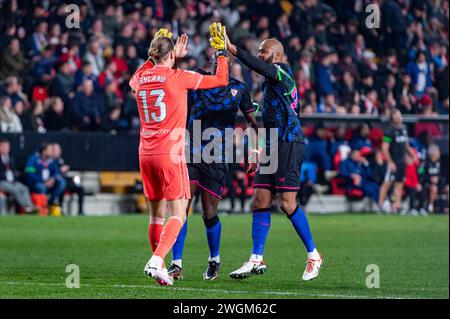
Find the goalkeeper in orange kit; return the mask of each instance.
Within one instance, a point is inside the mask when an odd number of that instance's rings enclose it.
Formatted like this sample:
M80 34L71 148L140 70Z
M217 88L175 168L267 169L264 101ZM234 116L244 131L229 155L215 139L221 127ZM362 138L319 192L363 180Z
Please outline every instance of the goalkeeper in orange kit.
M185 134L187 115L187 93L189 89L206 89L228 85L228 68L224 47L220 50L216 50L217 62L217 75L203 75L195 72L173 69L176 58L184 57L188 51L187 43L189 38L185 34L178 38L175 45L171 39L171 33L164 29L160 29L150 45L149 58L134 74L129 83L136 95L141 124L140 135L139 160L145 195L149 202L150 208L149 240L152 247L153 255L145 266L144 271L148 276L156 278L157 282L162 285L173 285L164 265L164 258L172 247L185 221L185 214L187 202L190 197L189 182L184 150ZM166 224L164 225L166 209L170 216Z

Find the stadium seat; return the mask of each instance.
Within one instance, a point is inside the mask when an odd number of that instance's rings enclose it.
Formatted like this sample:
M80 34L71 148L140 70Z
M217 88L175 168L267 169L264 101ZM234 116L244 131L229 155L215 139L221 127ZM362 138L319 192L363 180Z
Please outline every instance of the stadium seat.
M135 185L137 181L141 181L141 176L139 172L119 172L105 171L100 173L100 185L103 192L108 192L118 194L124 194L130 191Z
M44 194L40 194L32 193L31 196L32 201L36 207L37 206L39 209L39 216L48 216L48 209L47 196Z
M345 194L348 200L353 201L355 201L360 200L364 198L364 194L362 190L361 189L353 188L345 191Z
M331 187L331 194L336 195L345 195L344 183L345 181L344 179L340 177L336 177L330 181Z

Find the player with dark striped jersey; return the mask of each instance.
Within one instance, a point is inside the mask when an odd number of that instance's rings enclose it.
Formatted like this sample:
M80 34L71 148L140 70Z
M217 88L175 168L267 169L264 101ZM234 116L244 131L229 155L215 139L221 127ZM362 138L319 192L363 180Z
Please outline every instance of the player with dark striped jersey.
M275 138L266 139L265 153L270 152L271 161L261 164L254 181L255 193L252 204L253 214L252 232L253 248L249 261L244 263L242 267L231 273L230 277L236 279L246 278L253 275L261 274L266 271L266 266L263 260L263 253L271 222L271 214L270 209L273 199L277 198L280 202L281 209L288 217L305 246L307 253L306 268L303 274L303 280L308 281L318 276L323 259L317 250L312 236L306 215L298 204L296 199L300 184L300 176L301 168L305 155L305 148L299 115L299 107L298 94L291 68L283 62L284 50L283 46L277 39L267 39L260 44L257 58L242 49L235 46L226 38L228 52L235 56L246 66L265 77L263 88L262 116L265 129L275 129L277 133ZM277 169L274 173L264 170L265 166L270 166L273 159L278 163Z
M220 246L222 226L217 211L219 203L222 198L224 189L229 171L229 163L236 159L230 158L234 153L228 154L226 147L226 131L234 128L239 109L256 133L258 128L254 115L255 105L245 84L230 76L228 86L203 90L190 90L188 96L188 104L190 112L188 119L188 128L190 138L186 152L189 157L188 169L190 182L191 199L186 210L189 211L192 199L200 187L203 216L209 250L208 265L203 275L203 280L215 280L218 276L221 265L220 254ZM182 279L182 264L183 250L188 226L187 219L172 249L173 259L169 269L169 274L175 279ZM206 161L202 156L203 150L212 144L215 152L211 157L212 162ZM201 139L200 143L196 143L195 139L205 135L206 131L215 132L206 139ZM257 133L255 134L250 142L255 147L257 142ZM249 171L255 171L256 163L250 163ZM228 56L228 66L231 67L234 57ZM197 70L198 73L207 74L202 70ZM199 126L199 130L194 129L195 124Z

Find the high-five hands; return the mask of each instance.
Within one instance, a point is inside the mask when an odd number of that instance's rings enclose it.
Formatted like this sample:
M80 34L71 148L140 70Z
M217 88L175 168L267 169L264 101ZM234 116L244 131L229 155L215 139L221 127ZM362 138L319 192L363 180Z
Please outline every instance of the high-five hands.
M174 50L175 50L175 54L176 58L181 58L185 57L188 53L189 52L188 41L188 35L184 33L181 36L177 37Z
M214 22L209 26L210 36L210 43L213 48L217 51L226 50L226 44L225 40L226 32L226 28L219 23Z
M188 53L189 52L188 41L188 36L187 34L183 34L180 36L178 36L174 46L174 49L176 58L181 58L185 57ZM162 28L155 33L154 39L161 37L165 37L171 39L172 37L172 31L171 33L168 29Z

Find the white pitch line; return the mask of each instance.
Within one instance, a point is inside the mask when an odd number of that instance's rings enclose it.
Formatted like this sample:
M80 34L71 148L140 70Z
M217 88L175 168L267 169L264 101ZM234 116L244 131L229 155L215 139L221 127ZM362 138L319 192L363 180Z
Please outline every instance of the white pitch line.
M350 298L369 299L416 299L419 297L403 296L379 296L357 295L331 294L323 293L307 293L293 292L271 291L256 291L234 290L210 289L182 287L163 287L147 285L124 285L126 284L110 285L81 284L80 287L107 288L138 288L162 290L163 289L169 289L177 291L189 291L213 293L236 294L257 294L262 295L285 296L321 297L338 298L342 298L346 299ZM0 282L0 285L24 285L47 286L56 286L65 287L65 284L49 283L17 282L7 281L9 282Z

